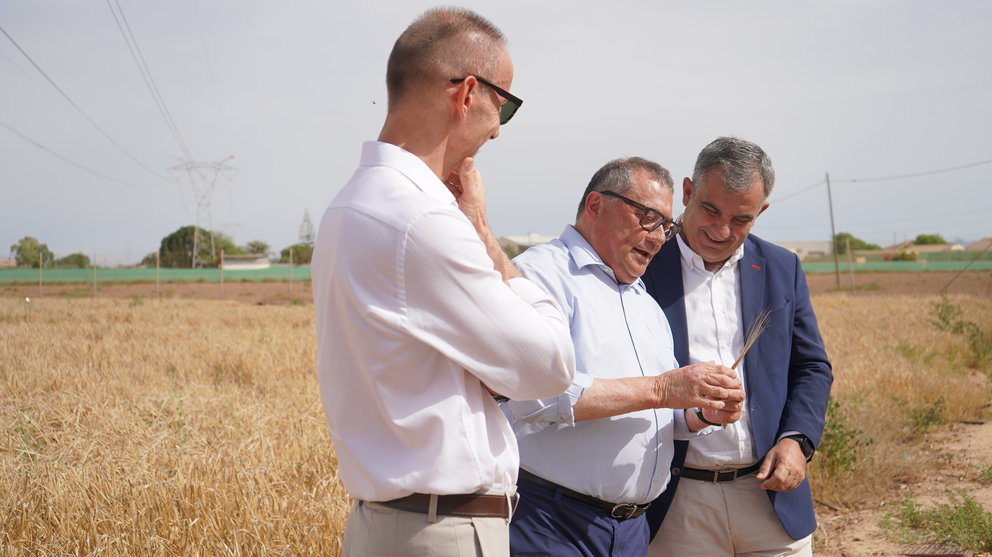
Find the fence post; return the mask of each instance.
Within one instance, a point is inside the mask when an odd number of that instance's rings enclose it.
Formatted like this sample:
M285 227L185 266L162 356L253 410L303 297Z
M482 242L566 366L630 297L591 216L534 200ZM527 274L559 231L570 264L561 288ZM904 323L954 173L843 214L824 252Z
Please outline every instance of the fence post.
M96 257L93 253L92 266L92 274L93 294L93 298L96 298L97 292L97 287L96 264Z
M220 299L224 301L224 251L222 247L219 251L219 261L220 281Z
M39 284L38 297L42 298L43 288L42 289L43 282L44 253L42 253L39 258L39 263L38 286Z
M846 249L848 261L848 267L850 279L851 288L851 292L852 296L856 293L854 277L852 255L850 241L850 237L845 238L846 242Z

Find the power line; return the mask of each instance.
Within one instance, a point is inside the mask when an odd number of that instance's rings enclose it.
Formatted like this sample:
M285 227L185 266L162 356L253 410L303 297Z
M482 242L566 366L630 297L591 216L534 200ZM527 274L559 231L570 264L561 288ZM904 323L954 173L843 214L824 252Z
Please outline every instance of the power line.
M157 186L151 185L141 185L116 179L82 165L52 150L44 145L5 123L0 120L0 125L19 137L43 150L49 154L83 171L108 181L127 186L140 188L159 187L167 187L164 185Z
M124 12L117 0L112 5L110 0L107 0L107 5L135 63L143 80L176 142L183 153L189 159L193 158L160 92L138 44ZM115 4L120 16L114 9Z
M856 178L846 179L835 179L834 182L855 183L886 181L925 176L949 172L983 165L992 163L992 159L987 159L981 161L945 168L914 173L865 179Z
M129 152L97 124L86 112L81 109L75 101L60 87L53 80L28 54L0 24L0 31L36 69L61 95L64 99L98 131L109 141L123 153L134 162L150 173L161 179L168 180L168 178L156 172L144 164Z
M788 199L792 198L808 191L818 186L825 184L825 181L821 180L804 188L795 192L791 193L787 196L773 199L777 205L778 204Z

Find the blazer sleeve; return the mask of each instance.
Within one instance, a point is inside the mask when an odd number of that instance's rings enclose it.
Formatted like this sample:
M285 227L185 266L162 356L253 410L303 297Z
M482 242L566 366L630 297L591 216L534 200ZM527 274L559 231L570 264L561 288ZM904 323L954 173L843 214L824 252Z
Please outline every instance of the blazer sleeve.
M793 255L795 304L789 371L788 397L783 413L779 433L787 431L798 431L810 438L814 445L818 446L822 435L832 379L832 368L827 356L812 305L806 279L798 258Z

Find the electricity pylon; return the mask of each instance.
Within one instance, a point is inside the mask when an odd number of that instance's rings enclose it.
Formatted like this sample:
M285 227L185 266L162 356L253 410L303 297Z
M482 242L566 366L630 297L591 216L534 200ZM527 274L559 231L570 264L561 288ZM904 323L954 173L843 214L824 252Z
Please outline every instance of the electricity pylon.
M193 191L197 206L194 233L192 268L198 268L203 266L199 253L199 246L202 241L201 232L208 226L212 227L211 205L213 192L219 177L224 176L229 182L237 172L236 168L228 164L229 160L234 158L234 154L215 162L184 161L168 170L176 173L183 171ZM216 252L213 235L211 232L210 237L212 255Z

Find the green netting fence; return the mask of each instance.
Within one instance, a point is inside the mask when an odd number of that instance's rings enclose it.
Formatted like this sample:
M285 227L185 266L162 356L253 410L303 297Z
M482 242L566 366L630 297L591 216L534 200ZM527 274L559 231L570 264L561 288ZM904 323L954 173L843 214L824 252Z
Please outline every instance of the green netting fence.
M217 269L160 269L156 280L156 268L119 268L73 269L35 269L16 268L0 270L0 285L19 284L71 284L94 283L113 283L156 282L165 283L216 283L221 281L221 271ZM871 261L850 264L853 272L955 272L964 270L973 271L992 271L992 260L962 261L947 261L930 259L917 261ZM310 266L275 266L266 269L250 270L223 270L223 282L304 282L310 280ZM806 274L823 274L836 272L832 261L802 263ZM849 263L841 261L838 268L843 272L849 272Z
M61 284L92 283L95 277L96 283L132 283L136 282L159 283L216 283L221 281L222 273L217 269L169 269L139 268L57 269L30 269L16 268L0 270L0 284ZM223 282L302 282L310 280L310 266L274 266L266 269L248 270L223 270Z

